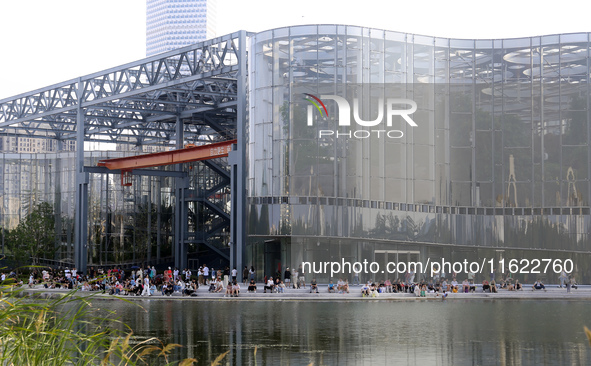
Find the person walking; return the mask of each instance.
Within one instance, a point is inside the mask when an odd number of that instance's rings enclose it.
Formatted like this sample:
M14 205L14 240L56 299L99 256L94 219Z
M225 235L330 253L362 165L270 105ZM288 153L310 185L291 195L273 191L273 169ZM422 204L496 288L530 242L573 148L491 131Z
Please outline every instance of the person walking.
M305 280L305 274L303 269L300 264L298 269L299 277L299 281L300 283L298 287L302 286L305 290L306 287Z
M208 284L209 276L209 271L210 271L209 267L205 264L203 266L203 279L204 283L202 284L206 285Z
M291 284L291 272L289 267L287 267L284 273L284 282L286 287L289 287Z
M565 271L563 270L560 275L559 278L560 286L558 287L562 288L566 285L568 285L569 279L569 277L567 276ZM568 290L567 292L569 292Z
M150 291L150 281L148 276L145 276L143 280L144 284L143 285L143 290L141 294L141 296L151 296Z
M228 266L226 266L223 273L224 282L223 283L225 286L230 280L230 270Z
M294 269L293 273L292 274L292 278L294 279L292 284L293 288L294 289L298 289L300 288L299 283L299 274L297 269Z
M249 275L249 271L247 266L244 266L243 272L243 276L242 280L244 285L246 285Z
M204 276L203 271L203 266L200 266L198 270L198 284L200 285L204 285L204 281L203 276Z

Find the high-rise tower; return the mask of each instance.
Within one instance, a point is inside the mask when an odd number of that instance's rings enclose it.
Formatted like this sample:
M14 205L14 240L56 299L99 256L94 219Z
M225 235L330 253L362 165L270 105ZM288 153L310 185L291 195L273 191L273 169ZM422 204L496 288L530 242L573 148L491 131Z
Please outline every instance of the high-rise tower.
M147 0L146 25L146 56L150 56L186 46L208 39L215 37L216 15L215 0Z

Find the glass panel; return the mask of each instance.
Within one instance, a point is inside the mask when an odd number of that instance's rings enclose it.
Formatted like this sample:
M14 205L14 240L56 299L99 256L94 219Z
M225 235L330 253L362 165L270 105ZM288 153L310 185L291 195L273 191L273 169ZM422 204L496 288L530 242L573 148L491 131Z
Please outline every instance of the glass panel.
M471 188L471 183L451 182L451 198L452 202L450 203L454 206L471 206L471 199L472 195Z
M471 171L472 159L472 149L468 148L452 148L450 158L451 162L450 167L451 177L452 181L471 181L472 169Z
M493 164L494 155L492 142L492 132L487 132L477 131L476 134L475 153L476 157L476 181L493 181Z
M581 96L577 95L568 98L568 102L565 102L566 106L561 114L567 118L564 121L564 127L565 131L563 137L563 144L568 145L587 145L588 141L587 130L587 102L586 93Z
M434 204L434 196L435 198L434 190L434 186L433 181L429 181L415 180L414 183L414 194L415 192L414 202L419 203Z
M393 143L385 143L385 155L387 158L385 161L385 177L390 178L406 178L406 152L405 145Z
M405 191L406 193L406 182L403 180L392 179L387 181L387 184L385 188L385 200L388 202L404 202L406 196Z
M414 145L414 154L413 158L414 166L414 179L433 179L433 170L432 168L434 163L433 158L433 146L418 145Z

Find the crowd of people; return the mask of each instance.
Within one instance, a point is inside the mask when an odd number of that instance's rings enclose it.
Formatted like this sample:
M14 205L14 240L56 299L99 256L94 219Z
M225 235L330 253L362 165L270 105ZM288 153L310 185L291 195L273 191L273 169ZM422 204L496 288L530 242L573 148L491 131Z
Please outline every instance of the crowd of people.
M190 269L180 270L169 267L159 275L154 266L144 268L134 267L126 271L119 267L115 267L108 269L90 267L85 275L79 273L75 267L71 268L55 269L48 268L44 269L33 269L29 275L28 287L42 286L47 289L77 289L83 291L97 291L117 295L151 296L155 294L172 295L175 291L185 296L195 295L199 285L196 278L192 274ZM2 281L11 277L18 278L13 270L9 275L2 274Z
M238 279L238 271L234 268L215 269L202 265L193 273L188 267L181 271L177 268L170 267L158 274L154 266L144 268L134 267L125 271L120 266L107 269L90 267L85 275L79 273L76 268L50 269L33 269L30 273L28 283L29 287L40 285L48 289L77 289L83 291L99 291L116 295L151 296L157 294L168 296L179 293L183 296L196 296L199 286L207 286L210 293L223 293L225 297L238 297L242 289ZM490 281L485 279L477 286L474 281L474 276L465 278L460 284L454 275L449 282L444 276L435 275L431 280L414 281L414 273L409 273L401 279L376 281L369 281L361 286L361 294L365 297L375 297L382 293L412 293L418 296L425 296L429 293L445 296L450 293L469 293L478 291L495 293L502 289L509 291L519 291L525 289L517 279L505 278L498 283L491 277ZM289 267L282 273L278 271L272 276L265 276L262 287L263 293L284 293L289 289L306 289L305 275L300 267L292 272ZM247 292L257 293L256 272L253 266L249 268L245 266L242 273L242 282ZM336 284L330 279L327 288L328 293L350 293L351 286L347 278L339 278ZM561 287L567 287L567 292L577 287L574 277L562 273L559 278ZM1 273L1 282L13 277L13 286L24 285L13 270L7 273ZM546 291L546 286L539 278L530 289ZM317 281L314 277L308 287L310 292L319 292Z
M177 292L184 296L196 296L199 286L208 286L209 292L216 293L224 292L225 296L237 297L241 289L237 280L238 274L237 270L228 268L216 270L205 265L201 265L195 273L187 268L181 271L177 268L169 267L165 270L158 273L154 266L143 268L136 266L124 271L121 267L114 267L108 269L89 267L86 275L79 273L76 268L44 269L34 269L30 272L28 286L32 288L40 286L46 289L75 289L88 292L99 291L114 295L148 296L157 295L170 296ZM1 273L0 282L11 279L11 286L23 286L23 281L17 281L18 276L14 270L7 273ZM253 266L247 275L252 279L247 291L256 292L256 285Z
M361 291L363 297L375 297L382 293L413 293L418 296L426 296L427 293L444 293L446 294L452 292L474 292L477 287L466 279L461 285L454 279L448 283L445 279L442 281L437 280L431 281L422 280L418 282L406 282L403 280L397 279L393 281L389 279L379 281L378 283L370 281L363 285Z
M473 293L478 291L492 293L497 293L503 289L509 291L522 291L524 288L518 279L507 278L503 279L498 283L493 279L490 281L484 279L478 287L472 278L465 278L460 284L454 275L449 283L445 278L434 277L432 281L422 280L418 282L406 282L398 279L394 281L388 279L377 283L370 281L363 285L361 291L363 297L375 297L382 293L412 293L419 297L425 297L427 293L430 293L447 297L449 293ZM559 287L565 286L569 293L571 288L577 289L575 279L571 276L566 280ZM547 291L544 283L538 278L531 287L532 291L539 290ZM329 284L329 293L332 285L332 280Z
M331 293L339 293L343 294L345 293L349 293L350 289L349 283L347 279L345 279L339 278L336 285L335 284L334 285L332 279L329 283L328 288L328 292Z

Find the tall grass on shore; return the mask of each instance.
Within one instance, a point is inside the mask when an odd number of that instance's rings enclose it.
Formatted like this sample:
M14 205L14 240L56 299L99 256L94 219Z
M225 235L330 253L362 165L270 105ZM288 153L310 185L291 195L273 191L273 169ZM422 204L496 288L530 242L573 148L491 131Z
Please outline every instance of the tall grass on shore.
M73 291L61 297L47 299L33 298L18 290L13 290L10 286L0 285L0 364L5 365L53 366L66 365L177 365L185 366L191 365L197 360L189 359L178 362L171 362L170 357L171 351L180 346L176 344L165 345L156 338L151 338L135 344L132 339L133 333L129 327L116 319L114 313L93 308L92 296L80 296Z

